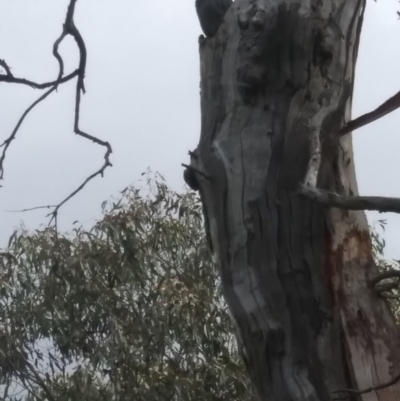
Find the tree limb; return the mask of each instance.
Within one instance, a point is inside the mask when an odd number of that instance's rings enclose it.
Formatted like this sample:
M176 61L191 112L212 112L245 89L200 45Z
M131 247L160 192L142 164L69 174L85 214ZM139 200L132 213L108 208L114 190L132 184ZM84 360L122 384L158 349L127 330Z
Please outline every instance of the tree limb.
M347 123L339 132L340 136L342 136L364 126L373 122L379 119L392 112L400 107L400 91L396 94L390 98L373 111L365 114Z
M379 197L349 196L343 196L330 192L325 191L309 186L302 184L300 190L301 194L320 203L330 207L334 207L346 210L373 210L381 212L389 212L400 213L400 199L398 198Z

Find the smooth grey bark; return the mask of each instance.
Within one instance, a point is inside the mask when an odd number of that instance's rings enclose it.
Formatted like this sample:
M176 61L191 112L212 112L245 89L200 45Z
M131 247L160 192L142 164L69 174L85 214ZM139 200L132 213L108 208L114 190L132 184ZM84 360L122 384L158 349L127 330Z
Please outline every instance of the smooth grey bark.
M335 399L334 391L349 388L360 390L390 380L399 371L400 339L388 306L367 286L367 279L377 273L372 258L367 224L364 213L329 209L299 195L299 187L305 178L310 157L310 137L317 132L321 145L321 161L317 184L320 189L346 195L357 194L350 134L340 138L339 129L349 120L356 60L365 0L236 0L215 37L200 41L202 126L200 142L190 161L194 171L201 171L197 178L205 210L207 230L210 235L213 254L220 267L225 297L238 328L243 358L261 401L322 401ZM400 385L362 395L361 400L400 400Z

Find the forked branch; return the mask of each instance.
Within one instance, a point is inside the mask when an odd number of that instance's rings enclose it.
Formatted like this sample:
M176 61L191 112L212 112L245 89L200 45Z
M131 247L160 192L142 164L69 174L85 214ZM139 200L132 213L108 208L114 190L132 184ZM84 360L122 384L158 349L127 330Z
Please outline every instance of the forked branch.
M78 135L106 148L104 156L104 163L100 168L84 180L82 184L57 205L53 206L54 210L50 213L51 221L57 217L58 209L85 187L87 183L99 175L103 176L105 169L111 165L110 158L112 151L111 145L95 136L89 134L82 131L79 126L81 98L82 93L85 93L84 81L86 69L87 53L85 43L80 32L74 22L74 13L77 0L70 0L68 7L62 32L53 45L53 55L57 59L59 66L57 80L40 84L34 82L26 79L14 77L10 68L4 60L0 60L0 66L5 70L5 74L0 74L0 82L4 82L27 85L33 88L40 89L50 88L24 112L10 136L0 145L4 149L0 158L0 179L3 179L4 173L3 166L7 151L12 141L14 140L21 125L31 110L58 88L59 85L67 82L74 78L77 78L76 84L75 99L74 132ZM64 77L64 63L59 51L59 47L62 42L68 35L72 36L77 44L79 51L79 64L78 69ZM41 207L25 209L30 210L41 208Z
M51 217L51 221L56 218L60 207L82 190L88 183L98 175L103 176L107 167L111 166L110 157L112 150L111 146L109 143L82 131L79 126L81 98L81 92L85 93L84 81L87 58L87 53L85 44L80 32L76 27L74 21L74 13L77 0L71 0L67 12L66 19L64 24L63 31L60 36L56 41L53 48L53 54L58 60L60 69L59 76L60 81L63 74L63 61L58 52L58 47L65 37L69 35L72 36L77 44L80 56L79 61L78 74L75 94L75 107L74 130L75 133L80 136L90 140L95 143L106 148L106 151L104 155L104 162L100 169L95 172L85 179L83 183L55 207L53 212L49 214Z

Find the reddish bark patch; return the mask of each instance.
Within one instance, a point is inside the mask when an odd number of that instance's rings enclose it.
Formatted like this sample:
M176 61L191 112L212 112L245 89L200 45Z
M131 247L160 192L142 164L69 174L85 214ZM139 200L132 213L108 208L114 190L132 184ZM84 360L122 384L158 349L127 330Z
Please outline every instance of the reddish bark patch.
M332 305L335 305L337 301L342 304L346 302L345 296L341 287L340 283L343 278L342 274L346 263L357 260L361 261L367 270L373 263L371 238L368 231L353 228L349 231L341 244L337 245L334 250L333 239L331 233L327 228L325 238L324 271L324 279L329 292Z

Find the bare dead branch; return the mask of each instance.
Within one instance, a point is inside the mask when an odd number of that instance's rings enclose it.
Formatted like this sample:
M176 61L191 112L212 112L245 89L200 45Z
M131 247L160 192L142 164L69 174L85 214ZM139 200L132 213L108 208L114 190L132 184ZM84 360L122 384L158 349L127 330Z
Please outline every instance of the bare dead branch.
M373 111L365 114L347 123L339 132L340 136L344 135L355 130L373 122L394 111L400 107L400 91L396 94L390 98Z
M9 137L0 145L0 148L4 146L2 154L0 158L0 180L4 179L4 162L6 155L8 149L12 141L14 140L19 129L26 117L32 109L36 106L51 94L56 88L54 85L52 88L47 91L28 107L19 120L13 131Z
M400 381L400 373L393 378L393 379L386 383L379 385L370 387L366 389L359 391L351 389L336 390L332 393L343 393L347 392L348 394L334 398L334 400L345 400L351 397L357 397L364 394L370 393L370 392L384 389L394 385L395 384Z
M52 83L51 88L40 97L24 112L10 136L0 145L0 147L4 147L0 160L0 180L4 179L4 162L8 148L13 140L14 140L21 125L25 118L33 108L53 92L57 88L60 83L67 82L75 76L79 76L79 74L85 74L79 69L62 80L63 70L63 62L61 57L58 52L58 46L67 34L66 29L66 24L64 24L63 32L59 39L57 39L54 53L60 65L60 69L58 77L56 81ZM28 85L34 84L35 83L22 79L15 79L12 75L9 68L3 59L1 65L6 71L7 75L0 76L5 80L12 81L14 78L15 83L24 83ZM74 7L77 0L71 0L67 13L66 21L71 20L73 25L73 19L72 21ZM49 87L46 83L44 87Z
M6 75L0 74L0 82L19 84L26 85L31 87L35 89L44 89L48 88L57 84L62 84L71 80L77 76L78 74L78 70L76 70L62 78L55 81L48 82L42 83L41 84L22 78L17 78L10 75Z
M301 194L313 200L329 207L334 207L346 210L373 210L381 212L389 212L400 213L400 198L376 197L352 196L341 196L334 193L321 190L310 186L302 185L300 189Z
M72 36L77 44L80 56L77 78L75 105L74 132L78 135L106 148L106 151L104 155L104 163L101 168L86 178L82 184L56 206L53 212L48 215L51 216L50 222L55 219L61 206L63 205L80 191L93 179L99 175L103 176L107 167L112 166L109 158L112 152L111 146L109 143L82 131L79 126L81 98L81 92L85 93L84 81L86 69L87 53L85 44L80 32L76 27L74 21L74 13L77 0L71 0L67 12L62 34L60 36L56 41L53 48L53 53L59 62L60 68L59 79L60 81L63 74L63 62L61 57L58 52L58 48L63 39L68 35Z
M396 278L400 278L400 270L390 270L380 274L371 280L370 280L369 284L373 287L374 287L382 281L387 279Z
M81 35L74 22L74 13L77 0L70 0L67 11L65 20L61 34L54 43L53 48L53 55L57 59L59 66L59 73L56 81L42 84L37 84L28 80L14 78L5 62L0 64L5 68L7 75L0 75L0 81L24 84L36 88L42 89L48 87L52 87L27 109L21 118L13 132L10 136L0 147L4 146L3 153L0 159L0 180L4 176L3 164L7 150L10 144L14 139L19 128L28 113L51 93L57 89L58 85L66 82L77 76L75 103L74 130L76 134L97 144L106 148L104 156L104 163L98 170L85 179L83 183L69 195L57 205L42 206L25 209L21 211L29 211L44 208L55 208L48 216L51 216L50 222L56 220L59 209L63 205L85 187L87 183L99 175L103 176L107 167L112 166L110 159L112 149L109 143L82 131L79 126L81 98L81 93L85 93L84 79L86 70L87 54L85 43ZM72 36L77 44L79 52L79 65L77 70L70 74L64 77L64 63L59 51L59 47L62 42L68 35Z

